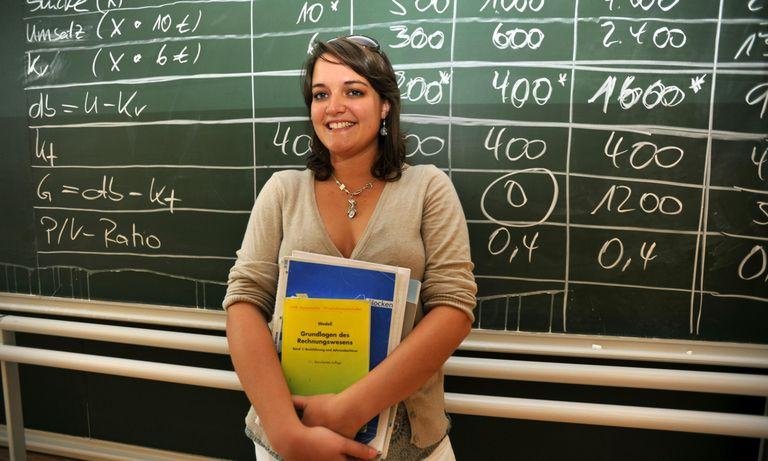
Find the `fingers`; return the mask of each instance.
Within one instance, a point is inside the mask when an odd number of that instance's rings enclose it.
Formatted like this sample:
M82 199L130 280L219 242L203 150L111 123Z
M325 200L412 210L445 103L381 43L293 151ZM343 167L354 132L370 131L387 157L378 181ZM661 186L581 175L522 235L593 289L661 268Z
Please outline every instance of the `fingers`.
M342 436L324 427L304 427L301 438L295 443L288 445L284 451L280 453L283 459L287 461L325 460L373 460L378 456L378 452L373 448Z
M372 460L376 458L379 454L379 452L373 448L350 439L345 439L343 450L346 455L355 459Z

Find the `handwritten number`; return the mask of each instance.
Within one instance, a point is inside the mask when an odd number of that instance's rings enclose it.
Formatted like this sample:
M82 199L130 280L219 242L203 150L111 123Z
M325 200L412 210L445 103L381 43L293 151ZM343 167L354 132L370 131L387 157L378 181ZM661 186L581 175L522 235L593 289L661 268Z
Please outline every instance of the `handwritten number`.
M393 10L390 10L390 13L395 15L402 16L406 15L407 11L403 5L397 0L392 0L392 4L393 3L399 8L397 11Z
M613 21L607 21L601 24L602 28L608 27L609 28L608 32L604 35L603 42L602 41L604 47L607 48L611 47L612 45L622 43L618 40L611 41L610 38L615 30L615 26Z

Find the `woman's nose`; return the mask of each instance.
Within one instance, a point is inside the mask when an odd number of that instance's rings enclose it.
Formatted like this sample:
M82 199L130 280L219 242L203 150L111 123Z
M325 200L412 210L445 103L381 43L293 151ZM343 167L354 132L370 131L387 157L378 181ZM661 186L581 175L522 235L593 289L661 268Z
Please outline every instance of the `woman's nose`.
M344 112L346 108L340 98L335 96L331 96L328 101L326 108L326 113L329 114L340 113Z

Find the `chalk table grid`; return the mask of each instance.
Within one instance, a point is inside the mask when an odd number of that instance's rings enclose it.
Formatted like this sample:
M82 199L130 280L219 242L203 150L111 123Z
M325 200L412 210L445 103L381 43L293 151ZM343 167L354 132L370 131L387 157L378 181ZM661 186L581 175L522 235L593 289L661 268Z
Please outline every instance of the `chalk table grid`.
M768 71L767 8L745 0L698 1L693 9L676 0L509 1L421 0L383 2L344 0L275 2L240 0L130 3L86 0L78 9L51 11L29 1L26 19L28 50L24 59L34 188L37 267L5 266L4 290L91 299L122 299L217 308L253 199L272 171L303 166L310 141L306 110L299 94L298 67L312 42L355 32L377 37L395 66L401 90L410 163L433 163L451 175L467 215L480 293L475 327L501 330L767 342L768 274L768 170ZM55 27L70 34L61 41L45 34Z

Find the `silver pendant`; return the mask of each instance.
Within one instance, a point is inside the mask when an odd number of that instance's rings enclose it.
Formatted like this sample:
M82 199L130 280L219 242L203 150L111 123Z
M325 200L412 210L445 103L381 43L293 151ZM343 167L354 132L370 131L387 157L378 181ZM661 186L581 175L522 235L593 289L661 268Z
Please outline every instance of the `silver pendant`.
M356 206L356 202L355 200L350 198L349 200L348 198L349 207L348 205L347 215L349 219L351 219L355 217L357 212Z

